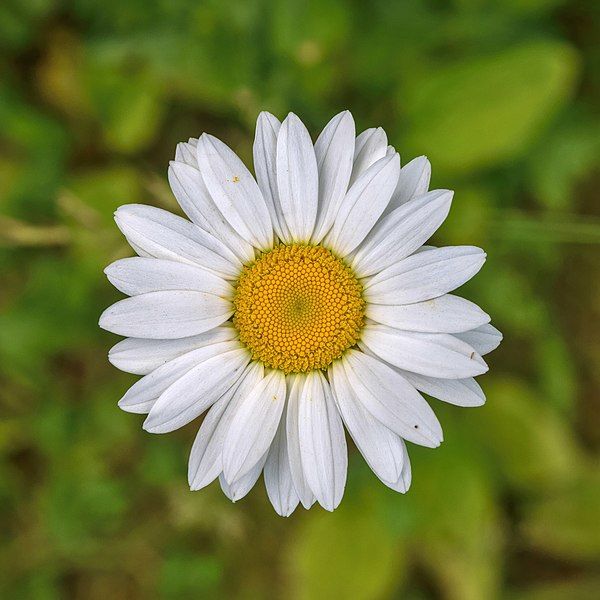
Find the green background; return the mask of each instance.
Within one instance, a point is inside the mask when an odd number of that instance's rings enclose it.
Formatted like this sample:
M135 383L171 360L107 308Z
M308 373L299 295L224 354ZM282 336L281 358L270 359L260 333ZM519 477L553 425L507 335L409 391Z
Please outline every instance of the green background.
M600 597L599 469L600 263L598 73L599 4L594 1L531 0L299 1L2 0L0 16L0 596L8 599L233 598L531 600L585 600ZM485 268L462 292L490 313L506 340L490 358L491 373L480 379L489 401L482 409L461 409L433 401L447 439L437 451L412 446L413 487L404 497L383 487L352 448L346 497L336 513L298 509L289 520L275 516L261 482L240 504L230 504L216 485L192 494L186 482L187 457L198 423L170 435L154 436L141 431L141 417L120 412L115 403L136 378L116 371L105 358L117 338L97 328L100 311L119 297L101 274L107 263L130 253L111 218L115 207L140 201L177 211L165 177L176 143L206 131L218 135L249 161L255 117L264 108L282 117L293 109L315 135L332 115L348 107L360 128L382 125L405 161L426 153L433 164L432 186L456 189L453 210L434 240L435 244L480 244L490 255Z

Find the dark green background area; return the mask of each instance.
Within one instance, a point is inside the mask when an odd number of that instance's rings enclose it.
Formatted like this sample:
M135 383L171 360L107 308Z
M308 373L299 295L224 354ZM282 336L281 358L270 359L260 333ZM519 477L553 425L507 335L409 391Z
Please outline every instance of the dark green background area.
M234 598L466 600L589 600L600 597L599 471L600 261L598 74L599 4L593 0L315 1L2 0L0 14L0 597L9 599ZM352 448L346 496L336 513L299 509L289 520L275 516L261 483L239 504L230 504L216 484L194 494L187 489L187 457L198 423L170 435L153 436L141 430L141 417L120 412L115 403L136 378L116 371L105 358L117 338L96 327L101 310L120 297L101 274L105 265L130 253L111 218L116 206L138 201L177 210L165 174L177 142L207 131L220 137L250 162L255 117L264 108L282 117L293 109L315 135L333 114L349 108L360 128L382 125L405 161L426 153L433 164L432 186L456 189L453 209L433 243L481 245L490 255L484 269L461 293L482 305L505 335L503 346L489 357L491 372L480 380L489 400L482 409L462 409L431 401L444 427L446 442L437 450L412 447L413 487L405 496L389 491L375 478Z

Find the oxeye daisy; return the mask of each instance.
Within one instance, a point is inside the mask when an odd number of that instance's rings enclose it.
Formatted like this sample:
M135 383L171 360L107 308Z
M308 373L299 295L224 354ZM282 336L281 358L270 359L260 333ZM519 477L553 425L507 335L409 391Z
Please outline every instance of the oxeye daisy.
M178 145L168 176L174 194L188 220L151 206L127 205L116 210L116 223L138 256L115 261L105 271L114 286L129 297L108 308L100 318L100 327L128 338L113 346L108 359L121 370L143 376L118 403L124 411L148 414L143 428L152 433L167 433L183 426L207 411L191 450L188 473L191 490L199 490L218 478L225 494L234 501L247 494L263 472L268 497L279 515L290 515L300 502L307 509L316 501L328 511L338 507L346 484L347 452L345 429L377 477L392 489L405 493L412 482L406 441L434 448L442 442L442 428L422 393L459 406L481 406L486 398L474 378L488 370L482 356L495 348L502 338L487 314L471 302L450 293L477 274L487 256L480 248L465 246L437 248L424 245L448 215L452 198L450 190L429 190L430 163L422 156L401 167L400 158L381 128L366 130L356 137L353 117L345 110L328 123L314 144L299 117L290 113L283 122L265 111L258 116L253 152L256 179L229 146L208 134Z

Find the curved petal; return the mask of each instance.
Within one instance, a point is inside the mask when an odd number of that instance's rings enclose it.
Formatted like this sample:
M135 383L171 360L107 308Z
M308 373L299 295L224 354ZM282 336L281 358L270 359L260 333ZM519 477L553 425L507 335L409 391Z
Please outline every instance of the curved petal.
M405 370L433 377L452 379L462 379L482 374L489 369L481 356L474 351L472 347L453 336L448 334L439 334L419 333L397 330L383 325L367 324L363 330L362 343L374 354L390 364Z
M355 273L360 277L364 277L380 271L394 264L411 254L425 243L439 227L447 217L452 200L453 192L446 190L435 190L412 200L398 208L380 220L358 248L353 259L352 264Z
M406 371L402 371L402 375L407 379L420 391L440 400L457 406L466 407L476 407L485 404L485 396L480 386L473 378L459 379L442 379L420 375Z
M239 259L221 241L189 221L158 208L137 204L121 206L115 213L115 222L136 252L142 251L145 256L199 265L230 279L238 278L242 264Z
M298 426L302 466L306 480L317 500L325 510L333 511L341 501L346 483L347 467L347 449L342 422L328 382L320 371L313 371L307 374L298 402Z
M354 121L349 111L344 111L333 117L323 130L316 142L314 148L317 161L319 182L319 202L316 225L312 238L312 243L319 243L331 228L348 188L354 160L355 128Z
M186 156L193 151L193 160L196 165L192 166L187 162L171 161L168 171L168 179L172 190L179 204L187 215L196 225L209 232L243 262L251 260L254 255L253 247L234 230L219 210L210 195L197 165L196 154L196 147L186 144L187 149Z
M395 154L383 157L363 173L349 189L339 209L332 227L326 238L326 244L334 250L340 256L345 256L357 247L369 232L382 213L389 200L396 183L400 167L399 155Z
M398 329L410 331L432 333L449 333L466 332L490 321L490 317L474 303L457 296L447 294L434 299L412 304L386 305L380 304L367 304L366 311L366 316L376 322Z
M410 487L412 480L412 474L410 461L404 440L400 439L403 451L403 464L400 476L398 480L394 482L383 482L389 487L395 491L402 493L406 493Z
M258 184L268 207L276 234L281 239L289 239L289 233L281 207L277 185L277 170L276 166L277 144L277 138L281 125L280 121L273 115L264 111L259 114L257 120L255 138L253 149L254 167Z
M265 452L265 454L252 469L243 476L229 484L222 473L219 477L219 480L221 488L224 493L232 502L236 502L246 496L253 487L260 476L266 461L267 455Z
M234 230L249 243L262 250L269 249L273 243L273 229L267 205L255 180L241 160L229 147L215 137L208 134L202 134L198 141L197 158L201 174L213 201Z
M364 288L364 297L367 302L392 305L397 304L411 304L439 297L459 287L474 276L484 264L487 255L481 249L470 246L458 246L431 249L419 252L408 257L365 281Z
M212 294L194 291L158 291L130 297L113 304L102 313L99 322L100 327L110 332L125 336L152 339L171 339L192 336L208 331L226 321L231 315L233 311L231 302Z
M223 473L227 481L232 482L248 473L268 450L276 432L285 402L285 378L282 372L275 370L269 372L241 403L232 419L224 444L223 457Z
M231 300L234 291L232 285L220 276L201 267L179 262L140 257L133 257L117 260L103 270L111 283L120 291L130 296L159 291L178 290L189 290L198 291L219 296Z
M143 414L149 412L163 392L195 366L207 358L218 354L225 349L230 349L229 346L224 346L221 342L202 347L185 353L157 368L136 382L125 394L118 403L123 411Z
M198 165L196 156L197 138L190 138L188 142L182 142L177 144L175 154L175 161L188 165L198 170ZM193 139L195 143L191 143Z
M164 391L153 406L143 426L145 430L151 433L167 433L182 427L200 415L232 387L243 374L250 357L248 351L240 346L239 342L226 342L221 344L222 350L215 354L214 349L217 345L210 347L199 362Z
M432 409L411 383L399 373L378 359L355 350L349 350L341 360L349 383L365 409L392 431L403 438L417 444L429 447L438 447L443 438L442 429Z
M279 131L277 139L277 183L281 207L290 235L283 240L287 243L294 242L308 242L313 232L317 213L319 184L318 179L318 171L314 148L309 134L305 126L295 114L290 113L283 122Z
M169 340L156 340L137 338L127 338L114 345L109 352L108 359L115 367L125 372L141 375L145 375L174 359L190 351L219 342L237 340L238 334L234 327L225 325L195 336Z
M503 337L502 333L489 323L480 326L469 331L465 331L456 335L456 337L470 345L480 354L484 355L489 353L496 349L502 341Z
M350 186L371 166L386 155L388 150L387 136L384 130L380 128L370 128L360 133L355 140L354 153L354 162L350 182Z
M302 392L304 385L305 375L297 375L292 377L288 377L289 387L288 400L286 416L286 430L290 468L295 490L304 508L308 509L315 503L315 496L308 483L305 474L302 462L301 448L304 441L301 439L299 429L299 408Z
M395 434L376 419L364 408L348 380L341 361L335 361L329 369L329 379L332 385L335 400L345 425L359 450L369 466L377 476L381 480L387 485L391 482L397 482L401 476L405 458L401 438Z
M286 433L286 418L281 418L278 429L270 449L264 469L264 475L265 485L269 499L278 515L286 517L293 513L299 503L299 498L295 490L291 474Z
M191 490L198 490L206 486L216 479L223 470L222 456L225 439L232 420L240 405L264 377L264 369L260 363L251 363L246 369L239 381L211 407L201 426L193 444L188 465L188 480Z
M431 165L426 156L420 156L407 163L401 170L397 185L389 204L384 214L391 212L403 204L427 192L429 187L431 172Z

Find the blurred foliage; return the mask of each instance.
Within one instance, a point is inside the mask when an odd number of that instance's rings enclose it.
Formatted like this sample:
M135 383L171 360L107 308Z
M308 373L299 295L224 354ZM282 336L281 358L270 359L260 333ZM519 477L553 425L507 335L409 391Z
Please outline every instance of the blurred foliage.
M598 194L599 3L589 0L418 0L414 1L272 0L189 1L4 0L0 5L0 497L0 598L349 598L585 600L600 596L600 487L598 474L600 361L600 221ZM479 244L489 252L488 265L464 292L490 312L506 338L482 381L489 403L481 409L461 410L436 403L447 441L436 451L411 447L414 481L405 497L382 487L353 450L345 501L332 516L315 507L284 520L274 516L260 484L241 504L230 505L216 485L193 495L186 487L186 461L195 425L167 437L142 433L139 418L118 412L116 401L134 379L109 367L105 353L116 338L97 329L99 312L118 297L100 273L106 264L129 252L112 222L113 209L126 202L145 202L176 210L164 176L177 142L210 130L250 159L254 120L260 109L301 114L315 134L336 111L351 108L360 128L382 124L405 161L427 153L433 162L433 185L456 189L453 211L434 241L440 244Z

